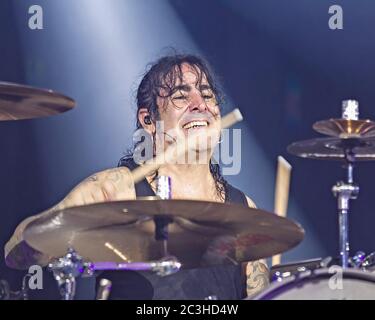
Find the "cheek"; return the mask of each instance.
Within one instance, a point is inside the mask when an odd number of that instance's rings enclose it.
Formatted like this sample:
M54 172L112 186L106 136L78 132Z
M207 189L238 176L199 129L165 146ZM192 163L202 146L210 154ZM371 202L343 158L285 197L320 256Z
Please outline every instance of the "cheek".
M161 115L160 121L163 121L163 124L165 131L171 130L179 127L178 124L178 117L174 114L171 112L164 112L166 113L162 114Z
M209 107L209 110L215 118L220 116L220 110L219 106L216 105L216 106Z

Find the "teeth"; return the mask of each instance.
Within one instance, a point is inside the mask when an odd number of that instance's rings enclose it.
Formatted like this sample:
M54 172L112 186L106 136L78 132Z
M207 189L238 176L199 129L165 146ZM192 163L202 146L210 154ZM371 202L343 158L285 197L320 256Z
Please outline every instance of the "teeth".
M184 129L189 129L193 127L195 127L208 126L208 125L207 121L193 121L188 123L183 126Z

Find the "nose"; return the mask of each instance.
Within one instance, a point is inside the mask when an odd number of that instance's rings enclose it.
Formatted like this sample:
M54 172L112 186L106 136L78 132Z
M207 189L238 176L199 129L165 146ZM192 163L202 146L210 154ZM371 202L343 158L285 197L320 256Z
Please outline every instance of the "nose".
M191 96L189 107L190 111L201 112L207 111L207 105L204 99L200 93L200 92L198 93L192 93Z

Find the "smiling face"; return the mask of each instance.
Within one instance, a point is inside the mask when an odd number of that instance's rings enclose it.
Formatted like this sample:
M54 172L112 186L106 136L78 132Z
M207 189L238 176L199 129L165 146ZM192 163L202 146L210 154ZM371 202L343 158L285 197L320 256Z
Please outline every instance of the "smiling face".
M208 139L207 134L207 130L211 128L214 133L213 141L218 141L220 134L220 112L215 95L207 79L206 75L197 68L185 63L181 65L181 77L177 77L173 84L166 84L173 89L167 95L164 89L161 89L160 95L157 99L157 103L159 108L159 121L163 121L164 128L164 132L167 132L169 137L177 138L182 135L186 137L193 133L198 133L202 139ZM209 141L206 142L197 147L198 151L202 149L213 151Z

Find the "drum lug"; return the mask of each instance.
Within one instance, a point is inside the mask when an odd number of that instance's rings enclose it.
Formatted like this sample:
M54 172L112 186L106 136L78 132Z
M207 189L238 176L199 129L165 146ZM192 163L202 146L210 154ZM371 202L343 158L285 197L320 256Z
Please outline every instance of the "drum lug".
M360 267L364 270L367 271L371 271L370 268L374 266L375 262L375 252L372 253L368 255L363 257Z
M329 256L323 259L322 260L320 263L320 267L323 268L328 268L328 267L331 263L333 259L331 258L333 257Z
M366 255L363 251L359 251L350 259L350 263L351 267L356 268L361 268L364 261L366 257Z

